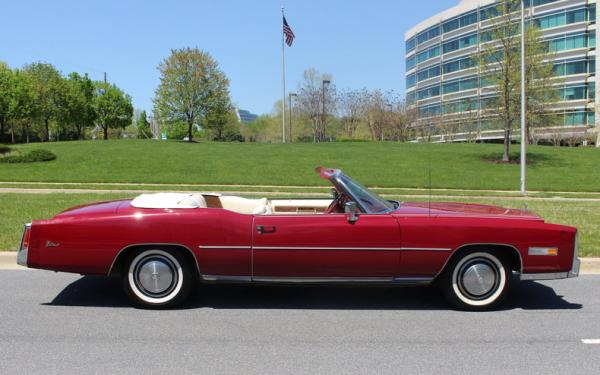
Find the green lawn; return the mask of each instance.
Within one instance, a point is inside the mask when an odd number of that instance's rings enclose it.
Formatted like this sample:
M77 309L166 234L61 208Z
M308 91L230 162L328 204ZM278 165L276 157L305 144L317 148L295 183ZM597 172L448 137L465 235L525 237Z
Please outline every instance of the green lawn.
M362 142L358 143L290 144L197 143L125 140L109 141L89 141L23 145L15 147L24 151L39 148L49 149L57 155L57 161L26 164L0 164L0 181L91 182L173 183L275 185L305 185L322 186L324 182L314 176L313 169L320 165L339 167L368 186L424 188L428 186L428 172L431 166L431 185L435 188L448 188L514 190L519 187L519 166L494 164L483 159L501 155L501 144L431 144L379 143ZM562 191L600 191L600 148L563 148L531 146L529 156L532 163L528 168L529 190Z
M0 246L1 250L12 250L16 249L22 229L22 224L34 219L46 219L67 208L75 205L97 201L121 198L131 196L136 194L59 194L0 194ZM600 202L568 202L528 201L528 205L531 210L539 214L549 222L571 225L578 227L580 232L580 246L581 254L587 256L600 256ZM465 197L461 201L523 208L524 202L506 199L473 198Z

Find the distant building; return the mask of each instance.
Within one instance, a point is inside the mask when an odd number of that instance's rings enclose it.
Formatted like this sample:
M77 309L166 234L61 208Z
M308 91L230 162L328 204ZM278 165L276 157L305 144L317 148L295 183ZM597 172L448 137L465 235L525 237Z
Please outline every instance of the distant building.
M478 68L470 57L479 51L481 43L487 42L486 37L497 21L495 10L499 0L462 0L459 4L433 16L412 28L405 34L406 52L406 96L408 104L417 111L416 128L430 129L435 141L446 141L442 128L460 129L450 139L456 141L466 140L468 133L462 133L460 128L477 129L477 139L503 139L503 130L487 116L486 105L497 96L493 87L486 86L486 81L480 77ZM597 48L596 29L597 0L526 0L526 18L541 29L542 37L553 54L556 75L564 77L564 86L557 86L561 101L549 106L549 110L561 116L563 121L558 128L544 129L550 134L560 131L568 135L584 135L600 124L600 120L595 113L597 99L595 93L600 82L595 73Z
M237 109L236 112L239 121L246 123L248 123L254 120L259 116L255 114L254 114L247 110Z

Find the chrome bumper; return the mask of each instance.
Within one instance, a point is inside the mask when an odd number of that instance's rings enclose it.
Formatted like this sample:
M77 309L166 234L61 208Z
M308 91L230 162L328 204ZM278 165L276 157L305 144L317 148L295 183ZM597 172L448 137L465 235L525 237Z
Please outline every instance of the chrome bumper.
M578 256L578 233L575 238L573 257L572 266L571 270L567 272L549 273L523 273L519 276L521 280L548 280L559 279L574 278L579 276L581 262Z
M18 249L17 258L17 264L22 266L27 267L28 252L28 248L24 248L24 242L26 231L31 227L31 223L29 223L24 225L24 228L20 244Z

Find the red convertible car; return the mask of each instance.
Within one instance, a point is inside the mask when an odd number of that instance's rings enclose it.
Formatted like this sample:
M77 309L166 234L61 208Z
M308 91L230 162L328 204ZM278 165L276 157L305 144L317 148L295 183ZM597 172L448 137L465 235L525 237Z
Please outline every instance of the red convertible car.
M578 276L577 228L546 223L539 217L527 211L474 204L397 202L383 199L338 170L319 167L316 172L333 184L333 199L252 199L208 193L184 194L144 194L134 199L112 201L71 208L48 220L33 221L25 227L18 255L18 263L26 267L93 275L121 275L124 289L135 306L146 308L166 308L181 303L199 282L283 283L355 283L402 285L436 283L453 306L466 310L486 310L497 306L507 294L514 273L527 280L561 279Z

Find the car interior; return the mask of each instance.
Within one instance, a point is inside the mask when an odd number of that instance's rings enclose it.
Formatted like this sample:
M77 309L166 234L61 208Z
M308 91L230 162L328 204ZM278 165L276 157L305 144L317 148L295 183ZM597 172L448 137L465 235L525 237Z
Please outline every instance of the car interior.
M251 198L213 193L158 193L154 194L143 194L132 200L131 205L138 208L177 208L181 209L204 208L222 208L234 212L242 214L260 215L279 214L313 214L338 212L338 207L339 201L338 196L334 199L281 199Z

